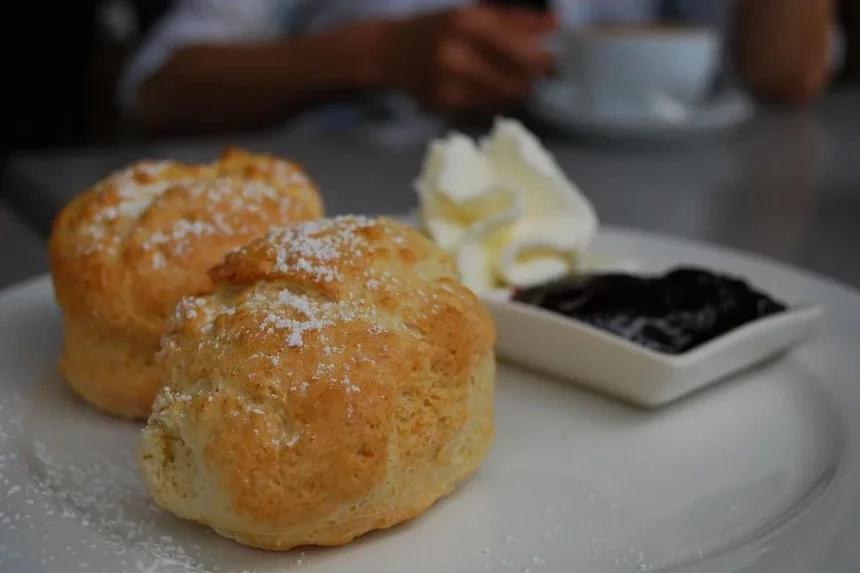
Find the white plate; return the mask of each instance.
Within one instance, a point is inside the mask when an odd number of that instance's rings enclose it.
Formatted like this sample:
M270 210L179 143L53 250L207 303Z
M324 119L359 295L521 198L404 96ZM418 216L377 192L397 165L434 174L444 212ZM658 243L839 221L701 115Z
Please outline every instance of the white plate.
M498 354L528 367L578 383L638 405L651 408L665 405L716 382L728 380L731 375L756 365L791 347L806 336L821 314L820 305L799 302L785 311L754 321L682 354L672 355L652 350L576 320L539 308L514 301L503 292L484 298L484 302L492 316L498 330L496 348Z
M528 104L529 111L536 117L562 130L585 136L621 140L670 140L701 136L735 127L748 119L752 115L753 107L748 98L738 91L728 91L709 103L686 110L684 114L668 113L664 115L622 114L598 114L577 106L578 92L576 85L568 81L553 80L541 83L535 90ZM679 111L675 105L666 112Z
M817 336L787 358L654 412L631 408L513 366L499 368L496 444L478 474L450 497L413 522L339 548L275 554L246 549L155 509L142 489L132 462L139 426L103 417L70 396L56 374L55 361L59 345L59 321L47 279L29 282L0 296L0 572L11 573L242 571L473 573L484 571L525 573L601 573L663 571L690 573L799 573L804 572L851 573L857 570L860 529L860 373L857 332L860 327L860 295L844 287L758 259L635 233L605 232L595 246L604 253L623 253L657 265L692 262L751 277L756 284L794 299L819 301L826 311Z

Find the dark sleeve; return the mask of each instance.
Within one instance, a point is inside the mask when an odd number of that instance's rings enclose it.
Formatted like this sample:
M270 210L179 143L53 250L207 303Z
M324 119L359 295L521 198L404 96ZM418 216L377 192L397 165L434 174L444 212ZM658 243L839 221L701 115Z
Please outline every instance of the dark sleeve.
M856 0L841 0L840 5L840 20L844 36L845 44L843 75L844 79L860 80L860 3Z
M5 37L11 40L10 48L20 56L9 59L18 69L14 75L16 88L6 91L5 95L10 99L4 106L7 149L16 149L54 145L72 145L80 142L85 136L90 116L89 95L93 59L96 42L96 0L75 0L60 2L13 2L13 16L4 18Z
M158 20L167 10L170 6L172 0L132 0L131 4L141 28L141 33L146 33Z
M712 26L722 30L728 21L728 15L735 0L662 0L661 5L661 19L665 21L698 25Z

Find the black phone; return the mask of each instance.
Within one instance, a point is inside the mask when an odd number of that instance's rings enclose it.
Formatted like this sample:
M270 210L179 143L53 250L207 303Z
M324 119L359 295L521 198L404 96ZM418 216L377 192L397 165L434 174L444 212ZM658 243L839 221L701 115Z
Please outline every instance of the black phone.
M481 0L487 4L513 6L532 9L543 12L550 10L551 6L551 0Z

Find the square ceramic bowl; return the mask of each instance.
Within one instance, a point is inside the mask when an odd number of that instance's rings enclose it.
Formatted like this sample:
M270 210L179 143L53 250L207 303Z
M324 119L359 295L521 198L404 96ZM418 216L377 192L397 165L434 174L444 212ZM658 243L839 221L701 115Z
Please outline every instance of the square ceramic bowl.
M577 320L547 310L511 300L508 292L500 291L482 298L495 323L497 331L496 354L523 365L646 408L657 408L754 366L788 349L808 334L821 313L821 307L811 304L791 305L788 310L756 320L684 353L674 355L652 350Z

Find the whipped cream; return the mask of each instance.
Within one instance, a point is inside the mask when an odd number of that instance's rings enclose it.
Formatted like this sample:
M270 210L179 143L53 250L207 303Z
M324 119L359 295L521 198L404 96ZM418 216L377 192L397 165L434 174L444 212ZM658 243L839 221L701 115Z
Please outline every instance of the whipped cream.
M515 120L498 118L495 122L491 133L478 143L457 131L431 143L415 186L420 202L422 223L432 239L454 258L463 284L478 294L485 294L501 288L530 286L558 278L579 268L584 254L598 227L598 219L591 203L565 175L536 137Z

